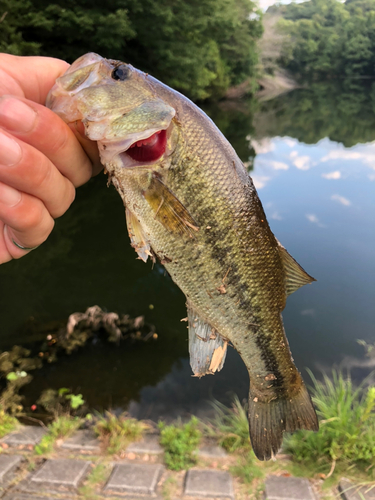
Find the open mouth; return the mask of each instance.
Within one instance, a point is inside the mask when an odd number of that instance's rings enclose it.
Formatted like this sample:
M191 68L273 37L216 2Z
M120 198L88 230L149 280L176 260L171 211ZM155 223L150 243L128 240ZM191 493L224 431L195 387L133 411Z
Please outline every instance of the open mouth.
M149 137L138 141L132 144L129 149L124 152L134 160L138 162L154 162L158 160L165 152L167 143L167 130L161 130L156 132Z

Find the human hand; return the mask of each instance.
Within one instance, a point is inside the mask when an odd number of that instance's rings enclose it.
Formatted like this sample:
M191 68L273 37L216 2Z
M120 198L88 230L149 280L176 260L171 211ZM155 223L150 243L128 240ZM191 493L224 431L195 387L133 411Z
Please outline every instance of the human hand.
M69 65L62 60L42 57L20 57L7 54L0 54L0 264L23 256L46 240L54 225L54 219L64 214L75 198L75 188L85 183L103 168L100 163L96 144L85 138L81 132L80 123L68 126L54 113L44 106L47 94L57 78L65 72Z

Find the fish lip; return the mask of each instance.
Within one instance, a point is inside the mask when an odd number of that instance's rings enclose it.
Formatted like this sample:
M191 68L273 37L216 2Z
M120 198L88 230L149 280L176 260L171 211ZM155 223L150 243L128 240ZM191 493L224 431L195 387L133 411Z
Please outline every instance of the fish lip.
M147 130L147 134L138 134L130 140L128 138L121 141L98 141L99 152L103 163L113 163L122 168L128 168L145 167L156 164L163 158L167 158L173 153L174 149L169 145L168 140L171 134L172 128L172 120L167 127ZM147 140L155 134L164 130L166 131L166 143L164 151L159 157L154 160L140 161L132 158L127 152L133 145L142 140ZM126 147L119 147L121 143L126 145Z

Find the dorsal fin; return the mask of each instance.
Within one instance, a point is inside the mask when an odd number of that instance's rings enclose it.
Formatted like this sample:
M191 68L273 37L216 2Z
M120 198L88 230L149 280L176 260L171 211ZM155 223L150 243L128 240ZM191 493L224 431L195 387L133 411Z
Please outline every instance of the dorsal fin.
M279 253L284 267L285 275L285 287L287 295L291 294L301 287L312 282L316 280L308 274L306 272L287 251L281 244L282 243L278 242L279 248Z
M192 308L188 306L189 343L190 363L194 376L201 377L207 374L213 374L222 369L226 356L228 342L219 335L217 331L208 324L199 318Z

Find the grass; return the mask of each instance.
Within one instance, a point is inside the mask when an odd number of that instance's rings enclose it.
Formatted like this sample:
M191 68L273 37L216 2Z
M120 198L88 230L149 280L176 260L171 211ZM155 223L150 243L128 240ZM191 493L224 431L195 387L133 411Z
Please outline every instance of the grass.
M238 451L247 451L251 450L251 446L249 436L249 432L247 411L247 407L242 405L237 396L235 396L231 409L216 401L212 403L215 411L215 417L206 428L208 435L216 438L220 446L221 446L229 452L232 453Z
M300 431L289 437L286 442L286 451L292 454L294 460L309 467L314 464L314 471L326 472L327 477L331 477L335 469L349 471L354 469L363 471L370 477L375 477L374 463L375 451L375 387L365 387L365 383L355 388L349 376L345 376L340 372L333 370L332 379L325 375L322 381L319 381L309 372L314 384L313 391L313 399L320 421L320 430L316 433Z
M79 492L80 496L88 500L98 500L102 497L97 493L100 491L100 487L103 486L110 473L111 469L111 464L107 464L99 463L94 467L86 480L84 485L80 487Z
M14 417L10 415L3 410L0 410L0 438L13 431L18 425L18 420Z
M113 454L117 453L126 448L130 442L138 440L141 438L143 434L149 427L146 423L129 417L125 414L118 416L110 412L106 412L105 416L100 417L94 428L95 431L105 445L108 453Z
M46 454L52 451L57 440L66 437L70 436L74 431L78 429L81 424L82 420L77 417L72 417L68 415L63 415L65 416L60 416L53 422L48 426L48 431L46 435L44 435L39 444L35 446L35 452L40 455Z
M164 454L165 463L169 469L178 471L189 468L195 464L197 460L194 451L198 448L202 435L202 434L199 428L199 422L196 417L192 417L190 421L183 425L180 422L175 425L167 425L162 422L159 423L160 435L160 444L165 448L165 456Z

